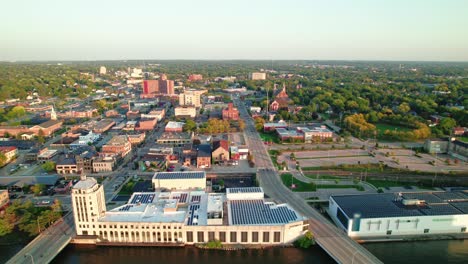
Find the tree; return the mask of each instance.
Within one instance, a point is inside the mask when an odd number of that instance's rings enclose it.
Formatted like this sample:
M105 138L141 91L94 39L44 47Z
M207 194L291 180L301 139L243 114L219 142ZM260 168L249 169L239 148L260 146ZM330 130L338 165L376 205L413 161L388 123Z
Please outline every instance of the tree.
M38 132L38 136L37 139L38 137L38 142L42 144L45 143L45 139L44 135L46 134L44 132L41 128Z
M9 119L18 118L24 116L26 113L26 111L24 107L22 106L15 106L8 112L7 117Z
M440 119L439 127L442 131L443 133L447 135L451 134L452 130L456 125L456 121L454 119L447 117Z
M40 195L42 192L46 190L46 185L44 184L36 184L31 187L31 191L35 194L33 195Z
M50 172L55 170L56 164L56 163L52 161L49 161L45 162L42 166L42 167L46 172Z
M187 132L191 132L195 130L197 127L197 125L193 120L189 119L187 120L186 121L186 122L183 127L183 130Z
M4 154L0 152L0 167L1 167L5 166L7 162L7 158Z
M411 109L408 103L405 102L401 103L398 107L398 111L403 114L404 114L410 111Z
M12 218L12 215L6 213L4 216L0 217L0 237L8 234L12 232L14 228L14 222Z
M295 246L298 247L306 249L315 244L315 241L313 235L310 231L307 231L304 235L294 242Z

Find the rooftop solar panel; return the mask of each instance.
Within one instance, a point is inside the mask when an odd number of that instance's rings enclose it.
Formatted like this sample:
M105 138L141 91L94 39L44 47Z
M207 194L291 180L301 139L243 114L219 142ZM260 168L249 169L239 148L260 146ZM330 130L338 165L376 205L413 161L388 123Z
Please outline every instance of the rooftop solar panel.
M201 179L206 177L205 174L205 172L157 172L154 176L153 178L162 180L165 179Z
M262 193L263 191L261 187L245 187L243 188L228 188L227 192L230 193Z
M268 204L261 200L230 200L229 203L231 219L232 220L231 225L251 225L274 224L284 224L300 220L295 212L286 206L277 206L273 204Z

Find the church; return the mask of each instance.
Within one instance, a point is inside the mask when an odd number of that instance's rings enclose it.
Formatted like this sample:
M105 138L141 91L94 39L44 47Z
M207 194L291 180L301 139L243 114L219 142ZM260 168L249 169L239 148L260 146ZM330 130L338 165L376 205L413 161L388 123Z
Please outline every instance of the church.
M274 100L270 105L270 111L276 112L282 109L288 109L288 107L291 103L292 101L287 94L285 84L283 84L283 89L276 95Z

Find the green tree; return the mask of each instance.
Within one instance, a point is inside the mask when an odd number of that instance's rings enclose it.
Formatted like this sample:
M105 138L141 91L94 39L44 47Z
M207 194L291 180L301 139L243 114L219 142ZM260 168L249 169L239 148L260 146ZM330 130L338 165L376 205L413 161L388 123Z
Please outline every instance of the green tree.
M191 132L195 130L197 127L197 125L193 120L189 119L187 120L186 121L186 122L183 127L183 130L187 132Z
M0 167L1 167L5 166L7 161L7 157L2 153L0 151Z
M411 109L408 103L404 102L402 103L398 106L398 110L399 112L404 114L410 111Z
M31 191L36 195L38 195L42 193L42 192L46 190L46 185L42 184L36 184L31 187Z
M14 216L13 216L10 214L5 213L5 215L0 217L0 237L8 234L12 232L14 228Z
M315 244L315 241L313 235L310 231L307 231L304 235L294 242L295 246L298 247L306 249Z
M19 118L25 115L26 114L26 110L25 109L23 106L15 106L8 112L7 117L8 119Z
M39 143L44 144L45 142L45 134L43 130L41 128L38 132L38 134L37 138Z
M456 125L456 121L454 119L447 117L443 118L442 118L438 126L442 131L443 133L447 135L451 134L452 130Z
M52 161L48 161L43 164L42 163L42 167L45 171L50 172L54 171L56 166L56 163Z

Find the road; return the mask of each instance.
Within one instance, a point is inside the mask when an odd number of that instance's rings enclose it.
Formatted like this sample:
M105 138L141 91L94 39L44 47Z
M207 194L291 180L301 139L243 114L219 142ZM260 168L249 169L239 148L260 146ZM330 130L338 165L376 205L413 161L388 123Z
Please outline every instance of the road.
M44 231L8 261L7 264L17 264L22 263L26 264L35 263L50 263L54 258L70 241L75 236L75 232L73 215L70 211L68 214Z
M234 102L238 108L241 119L245 121L246 127L244 131L246 141L253 156L258 169L257 178L261 186L269 197L279 202L287 203L294 208L300 213L309 218L310 229L314 235L316 242L335 260L339 263L382 263L366 249L350 238L340 229L335 226L317 211L311 207L301 198L292 192L283 185L264 145L259 135L255 129L253 120L247 112L245 105L239 99L235 99Z

